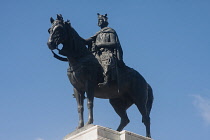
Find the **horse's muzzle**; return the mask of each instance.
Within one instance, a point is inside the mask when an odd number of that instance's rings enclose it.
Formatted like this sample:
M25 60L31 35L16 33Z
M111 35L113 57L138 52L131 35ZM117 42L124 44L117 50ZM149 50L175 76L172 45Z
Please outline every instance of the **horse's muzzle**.
M48 40L47 44L50 50L52 50L56 49L56 44L52 42L49 42Z

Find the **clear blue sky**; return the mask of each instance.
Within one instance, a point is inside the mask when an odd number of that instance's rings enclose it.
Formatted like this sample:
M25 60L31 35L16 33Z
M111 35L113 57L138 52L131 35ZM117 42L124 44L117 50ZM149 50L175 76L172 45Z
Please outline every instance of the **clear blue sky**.
M97 26L97 13L108 14L110 26L116 30L120 39L124 52L124 60L128 66L133 67L143 75L153 88L155 98L151 115L151 129L152 137L157 140L187 140L210 139L210 133L210 54L210 0L204 0L117 0L89 0L88 2L85 0L30 0L26 1L20 0L0 0L0 51L1 49L0 61L0 140L60 140L67 134L71 132L76 128L78 121L76 102L72 95L72 87L66 75L66 71L68 64L54 59L46 44L49 35L47 31L51 25L49 19L51 16L55 18L57 14L62 14L65 20L69 19L73 26L82 37L87 38L95 34L100 29ZM116 129L119 123L120 119L109 104L107 100L95 99L95 103L94 112L95 120L94 124ZM141 116L134 105L128 111L131 123L124 129L145 136L145 128L141 121ZM85 120L87 120L87 111L85 111Z

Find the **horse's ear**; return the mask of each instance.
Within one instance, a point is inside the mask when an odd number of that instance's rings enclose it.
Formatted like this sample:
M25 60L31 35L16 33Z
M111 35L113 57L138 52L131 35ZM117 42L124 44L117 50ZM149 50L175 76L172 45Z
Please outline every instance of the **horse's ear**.
M101 14L97 13L98 16Z
M59 20L63 20L63 18L61 14L57 14L57 19Z
M70 24L70 20L65 21L69 24Z
M64 23L67 25L71 26L70 20L68 20Z
M54 21L54 20L51 16L50 21L52 24Z
M107 17L107 14L105 14L105 17Z

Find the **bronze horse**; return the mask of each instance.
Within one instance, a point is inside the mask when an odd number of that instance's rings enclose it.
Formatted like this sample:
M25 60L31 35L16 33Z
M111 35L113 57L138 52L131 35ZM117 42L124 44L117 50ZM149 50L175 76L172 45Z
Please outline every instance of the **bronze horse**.
M64 21L62 15L57 15L57 19L55 21L52 17L50 20L52 25L49 31L50 36L47 44L50 50L58 49L60 54L66 56L65 58L59 56L54 53L55 57L63 61L68 61L70 66L67 72L70 81L73 86L74 91L74 95L77 101L78 112L79 116L79 120L78 129L84 126L83 113L84 109L83 105L86 93L87 98L88 116L88 120L87 124L93 124L93 105L94 97L108 99L110 103L116 112L120 117L121 121L117 131L121 131L129 122L129 120L126 111L131 105L135 104L142 115L142 121L146 127L146 136L151 138L150 131L150 117L149 117L152 106L153 100L153 94L152 89L143 77L135 70L127 66L118 69L118 80L112 81L109 86L105 87L99 87L97 84L103 80L102 70L101 66L98 61L95 57L87 48L84 41L72 27L69 21ZM63 46L61 50L57 46L61 43Z

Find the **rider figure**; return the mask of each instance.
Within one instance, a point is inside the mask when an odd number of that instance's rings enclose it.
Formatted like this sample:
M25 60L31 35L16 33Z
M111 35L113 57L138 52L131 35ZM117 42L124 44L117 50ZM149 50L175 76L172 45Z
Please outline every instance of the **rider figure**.
M102 29L93 36L87 39L85 39L85 42L88 46L89 44L89 50L93 52L103 68L104 81L105 82L97 84L101 87L104 86L106 86L110 80L116 80L116 79L118 75L118 68L116 67L121 67L125 66L124 62L123 61L123 52L119 41L118 36L115 30L109 27L107 27L108 25L108 21L107 14L103 15L100 15L98 12L98 26Z

